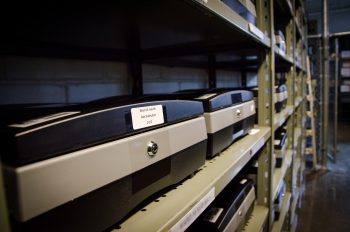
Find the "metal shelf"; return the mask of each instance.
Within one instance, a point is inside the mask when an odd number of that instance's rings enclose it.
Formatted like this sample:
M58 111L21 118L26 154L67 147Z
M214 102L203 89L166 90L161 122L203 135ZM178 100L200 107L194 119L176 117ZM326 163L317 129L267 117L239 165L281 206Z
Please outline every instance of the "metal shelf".
M272 232L278 232L282 231L283 226L284 222L285 219L288 211L289 211L290 205L291 193L289 192L288 191L285 195L283 202L282 209L281 214L280 212L279 220L275 222L274 223L272 228Z
M202 1L198 1L192 0L192 2L198 2L202 4L202 6L203 6L218 16L224 19L237 29L241 30L241 32L245 33L247 36L259 43L266 46L266 47L270 47L270 38L268 38L263 32L262 38L259 38L250 28L250 24L237 13L224 4L222 1L212 0Z
M304 138L301 145L301 152L302 152L301 156L302 158L305 153L306 146L306 142Z
M290 105L287 105L286 108L279 113L275 114L274 120L274 124L275 130L277 129L284 124L289 116L293 113L294 109L294 107Z
M197 210L198 203L206 196L211 193L217 196L222 190L239 172L264 144L270 138L271 132L269 127L256 127L251 134L244 137L236 142L218 156L211 160L207 160L198 173L193 177L185 181L175 189L171 190L164 195L167 197L160 197L158 202L153 202L148 205L142 210L137 212L120 225L120 228L116 231L168 231L174 226L179 226L176 224L182 220L188 221L190 216L194 220L191 210L193 209Z
M299 140L302 134L301 129L302 128L298 128L298 127L294 129L294 140L293 149L296 150L299 142Z
M216 70L226 70L241 71L251 71L255 72L260 68L261 62L259 50L255 49L247 49L243 51L232 50L228 50L223 52L217 52L212 55L216 57L213 66ZM148 60L144 63L150 64L161 65L165 66L174 67L198 68L207 69L208 67L208 54L196 54L198 55L193 55L172 57L166 58Z
M298 158L296 160L295 170L296 168L297 172L300 170L301 164L301 160L302 159Z
M141 2L115 1L96 4L85 4L82 9L80 2L68 5L60 3L46 4L29 3L20 5L11 3L7 3L3 8L13 20L4 24L0 23L4 30L2 40L4 41L1 46L2 54L53 57L127 61L136 55L143 61L158 58L188 55L214 53L218 51L256 49L260 48L265 49L270 47L270 39L265 33L250 29L254 28L244 19L221 1L215 0L200 1L192 0L172 0L166 1L152 0ZM44 20L46 23L37 23Z
M243 231L252 232L262 231L263 228L267 220L269 209L266 207L258 205L255 205L252 214Z
M297 206L300 194L300 189L298 188L296 188L294 194L293 192L292 203L290 209L291 215L290 220L292 223L295 219L296 213L296 206Z
M301 65L300 63L296 63L297 72L298 71L306 72L306 68Z
M298 222L298 218L297 215L292 223L291 230L291 232L295 232L297 228Z
M284 52L282 52L282 51L279 47L275 45L275 49L276 63L276 68L282 68L280 67L287 69L291 66L293 65L293 58Z
M303 97L299 96L297 98L296 96L295 103L295 108L298 108L302 102L303 101Z
M275 170L273 176L273 186L272 199L275 199L280 188L281 188L283 181L288 169L291 165L292 161L292 157L294 152L291 150L287 150L285 154L285 157L281 168L275 168Z
M296 178L301 177L297 174L299 174L301 165L301 160L299 156L297 155L295 155L293 159L294 160L293 164L292 175L292 187L293 189L297 187L298 187L298 179Z

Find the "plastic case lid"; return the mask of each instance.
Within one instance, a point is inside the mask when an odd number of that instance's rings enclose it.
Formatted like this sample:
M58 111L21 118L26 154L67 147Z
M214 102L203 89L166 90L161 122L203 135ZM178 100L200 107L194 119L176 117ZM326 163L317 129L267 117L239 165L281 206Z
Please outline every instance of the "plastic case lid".
M16 166L30 163L88 147L157 128L196 117L203 114L203 107L201 103L195 101L181 100L156 100L156 101L122 97L110 98L74 106L28 107L18 109L12 109L1 115L7 118L7 122L2 125L0 133L2 158L5 163ZM9 120L10 117L15 111L17 115L14 120Z

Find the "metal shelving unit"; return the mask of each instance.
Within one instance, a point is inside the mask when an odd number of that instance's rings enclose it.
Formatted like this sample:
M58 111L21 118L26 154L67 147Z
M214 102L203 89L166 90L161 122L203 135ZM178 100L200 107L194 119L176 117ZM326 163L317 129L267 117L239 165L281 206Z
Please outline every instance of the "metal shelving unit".
M294 108L293 106L288 106L281 112L276 114L274 118L275 122L274 121L275 130L277 129L284 124L287 120L289 116L293 114Z
M296 127L294 131L294 135L295 141L294 139L293 149L296 150L298 145L299 143L300 145L300 139L302 135L302 133L301 128L297 127Z
M264 227L267 220L269 210L267 207L261 206L254 206L254 209L250 218L247 224L244 228L244 231L261 231Z
M274 223L272 228L272 232L275 232L282 231L283 226L290 207L291 193L289 192L287 192L284 197L282 208L282 210L279 217L279 220Z
M285 156L285 160L281 168L276 170L273 177L273 183L274 189L272 193L272 199L275 199L281 182L285 179L286 185L287 196L282 208L282 217L276 222L272 223L272 231L293 231L296 227L297 220L295 203L293 199L300 195L302 173L303 171L300 164L302 153L301 144L304 139L303 122L305 119L305 112L303 108L305 96L305 77L306 45L306 25L304 5L303 1L296 0L291 3L292 7L287 7L287 9L292 9L292 14L288 14L281 9L280 5L288 6L285 1L274 2L276 6L274 10L284 12L279 16L285 19L278 18L278 22L273 23L276 29L284 31L286 39L287 57L292 57L292 62L290 66L288 61L280 62L281 58L277 59L275 66L276 71L282 71L286 72L287 80L287 86L288 94L287 107L280 113L275 115L274 120L274 126L273 131L276 131L279 127L283 126L287 129L288 139L288 148L289 156Z
M287 150L285 154L285 158L281 168L279 168L275 169L273 176L273 190L272 195L274 200L277 196L277 194L281 187L283 182L283 180L285 177L287 172L291 165L293 156L293 151L291 150Z
M298 217L295 217L295 218L292 224L291 231L291 232L295 232L297 228L298 222Z
M138 212L133 215L120 225L118 231L150 231L176 231L174 228L187 225L178 225L184 222L195 220L195 216L199 216L198 211L204 210L201 199L206 200L208 197L212 199L219 194L222 190L240 171L265 143L270 138L270 129L266 127L256 127L253 134L248 135L232 145L218 156L212 160L208 160L193 177L185 181L175 189L170 191Z
M297 188L296 187L295 192L291 199L292 200L290 212L291 212L290 220L291 222L291 227L293 227L293 223L294 223L297 217L297 216L296 212L299 199L300 195L300 190L301 189Z
M125 62L128 68L128 94L138 96L144 94L143 65L148 64L170 67L196 68L208 71L208 89L217 87L216 70L238 71L242 73L242 87L245 87L246 72L253 72L257 73L258 101L258 117L257 124L252 132L235 143L212 160L207 160L197 173L129 217L114 229L117 231L181 231L188 226L223 189L232 179L236 177L253 158L257 158L258 164L256 201L251 215L245 226L244 231L270 231L293 230L297 224L296 202L302 195L303 159L305 99L305 81L306 35L304 6L302 0L256 0L257 25L253 25L221 1L217 0L154 0L136 3L121 1L86 5L82 11L80 4L38 5L34 3L27 3L20 7L8 2L9 13L19 17L9 26L1 24L5 30L4 43L0 44L1 56L57 58L71 60L92 60ZM288 143L282 168L275 168L272 161L274 152L274 132L283 125L287 129ZM275 113L274 99L275 75L278 72L286 73L288 96L286 107L279 113ZM273 221L273 203L284 180L287 188L279 221ZM284 53L275 43L275 33L278 29L284 32L286 39L286 50ZM34 20L24 25L22 21L31 15L39 15L45 18L46 24L39 24ZM4 188L0 174L0 202L3 198ZM303 15L301 20L295 16L298 9ZM5 204L1 204L0 210L7 211Z

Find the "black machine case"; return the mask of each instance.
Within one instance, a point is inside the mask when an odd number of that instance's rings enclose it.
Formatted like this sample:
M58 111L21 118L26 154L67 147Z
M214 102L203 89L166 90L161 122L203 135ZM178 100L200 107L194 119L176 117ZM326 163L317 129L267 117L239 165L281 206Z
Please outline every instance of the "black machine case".
M275 167L279 168L281 167L284 160L285 152L286 152L286 148L288 144L287 133L286 129L282 128L279 128L275 133L274 147L275 151L276 159Z
M284 181L281 187L278 192L276 199L274 201L274 219L276 222L279 218L282 210L283 201L285 196L286 190L285 182Z
M95 231L105 230L122 219L140 203L153 194L160 190L177 183L195 172L205 162L207 137L202 103L184 100L144 101L126 103L122 101L117 103L112 99L73 107L50 109L50 115L45 115L45 109L37 108L23 111L24 121L9 120L9 124L1 129L2 147L1 151L4 167L5 182L13 229L19 231L80 231L84 230Z
M247 134L254 127L256 110L252 91L244 90L215 89L211 90L188 92L184 96L187 98L202 102L204 109L204 114L208 136L208 141L207 158L211 158L229 146L238 138Z
M217 197L200 216L196 220L187 230L191 232L204 231L213 231L218 232L227 231L235 231L239 228L245 223L244 218L248 218L251 211L253 209L255 197L255 191L253 183L251 180L238 178L231 182Z

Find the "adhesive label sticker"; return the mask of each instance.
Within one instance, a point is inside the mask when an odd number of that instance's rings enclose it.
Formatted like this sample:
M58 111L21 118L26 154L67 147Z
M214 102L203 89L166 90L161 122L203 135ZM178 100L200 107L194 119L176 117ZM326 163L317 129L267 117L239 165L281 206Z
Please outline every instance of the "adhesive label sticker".
M181 232L186 230L210 204L215 198L215 188L213 187L207 194L192 207L190 211L173 226L169 231L170 232Z
M154 105L152 106L141 107L133 108L131 109L132 123L132 125L134 130L148 127L156 125L163 124L164 122L163 108L162 105Z

